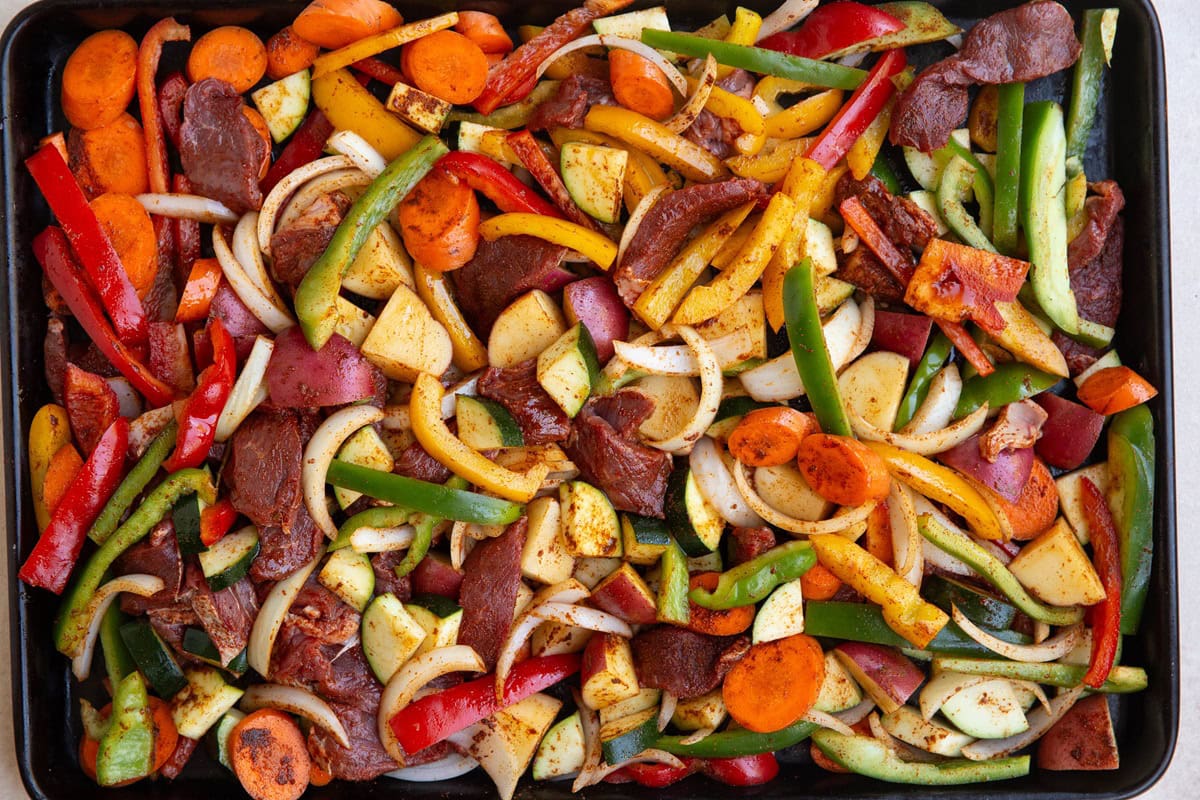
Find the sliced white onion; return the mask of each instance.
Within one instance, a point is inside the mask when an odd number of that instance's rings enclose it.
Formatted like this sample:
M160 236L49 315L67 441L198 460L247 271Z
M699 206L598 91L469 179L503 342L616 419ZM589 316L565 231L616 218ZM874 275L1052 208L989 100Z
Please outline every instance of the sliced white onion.
M194 220L209 224L234 224L238 218L237 214L218 201L199 195L175 193L146 193L135 196L148 213L171 218Z
M693 377L699 375L699 365L690 349L685 346L675 346L657 347L630 343L617 340L613 342L615 355L628 367L654 375L685 377Z
M590 781L585 786L594 785L613 773L631 764L644 763L660 763L681 770L685 765L679 758L665 751L654 748L650 748L641 752L633 757L617 763L600 767L591 772Z
M861 702L854 706L841 712L836 713L834 716L846 725L852 726L859 723L869 715L874 709L876 705L875 701L869 697L865 697Z
M1050 701L1050 711L1043 708L1034 709L1026 716L1030 727L1025 732L1003 739L979 740L963 748L962 753L963 757L975 761L988 760L1007 756L1020 750L1037 740L1052 726L1067 713L1084 692L1085 686L1078 686L1058 695Z
M258 247L255 234L258 218L258 212L249 212L240 219L234 231L231 242L231 250L236 260L259 289L273 305L286 311L288 306L279 295L268 272L261 252Z
M795 533L807 535L831 533L839 533L865 521L877 504L873 502L856 507L844 509L844 513L819 521L810 521L798 519L785 514L769 505L753 488L745 463L737 461L734 471L734 476L738 489L750 504L752 509L771 525Z
M341 722L327 703L309 691L295 687L278 684L256 684L247 688L238 705L243 711L250 712L263 708L272 708L296 714L329 732L344 748L351 748L350 740Z
M349 157L357 168L366 174L371 181L384 171L387 165L387 160L368 142L359 134L350 130L340 130L332 134L326 142L326 147L336 153Z
M678 705L678 697L670 692L663 691L661 695L661 701L660 709L657 721L657 727L660 732L664 731L673 717Z
M621 263L627 249L637 232L643 219L653 206L668 189L667 185L661 185L654 188L642 197L631 213L622 232L618 247L618 253L616 261L617 266Z
M698 81L696 89L671 119L663 124L674 133L682 133L691 126L704 108L716 83L717 71L717 63L711 52L705 59L703 71Z
M321 555L274 585L262 604L255 618L247 647L247 664L265 678L270 678L269 669L273 645L290 607L309 576L321 560Z
M875 305L873 297L869 295L858 305L860 320L856 334L845 360L846 366L866 351L872 339L875 321ZM842 367L836 367L839 371Z
M267 366L273 353L274 343L272 339L259 335L256 339L221 413L216 427L215 440L219 442L227 441L246 418L255 408L267 399L268 393L265 377Z
M601 742L599 736L600 725L597 713L584 703L579 690L573 687L572 693L576 707L580 716L584 747L584 760L579 772L572 785L572 792L578 792L583 788L592 785L594 775L597 771L601 758Z
M87 620L85 632L72 655L72 671L76 678L82 681L88 678L100 627L104 616L119 593L126 592L143 597L148 597L162 590L165 584L161 577L145 574L131 574L112 579L99 587L89 600L84 616Z
M1079 642L1083 629L1082 622L1062 630L1057 635L1038 644L1020 644L1004 641L982 630L961 612L956 606L952 606L952 617L966 635L982 646L1010 660L1027 663L1043 663L1056 660L1064 656L1075 648Z
M639 55L655 64L675 87L681 96L687 96L688 89L686 80L677 67L658 51L637 40L618 36L594 34L568 42L549 55L537 68L536 77L540 78L551 65L561 57L577 50L599 46L630 51Z
M763 19L755 41L760 41L776 33L789 29L803 20L818 6L818 0L786 0L777 9Z
M320 197L337 191L352 190L367 186L370 182L368 175L358 168L331 171L307 182L291 196L277 217L275 228L276 233L293 223Z
M1033 694L1042 708L1048 712L1052 711L1052 706L1048 697L1042 686L1034 681L1014 680L1009 680L1014 687L1024 689Z
M866 58L870 51L862 51L864 52L852 53L847 55L837 60L837 63L843 66L856 67L860 65Z
M224 238L219 226L214 226L212 236L213 248L224 275L239 298L257 319L273 332L278 333L296 324L287 309L276 305L263 291L234 256Z
M868 715L869 728L873 737L884 745L893 753L898 754L900 749L898 740L894 737L883 727L881 719L878 713L873 712Z
M350 547L358 553L378 553L405 549L411 545L415 535L415 531L412 525L404 525L396 527L384 528L359 527L352 532L350 539Z
M509 633L497 656L496 665L496 695L501 700L505 683L519 652L533 632L544 621L534 613L545 603L575 603L588 597L590 593L586 586L574 578L569 579L544 588L536 593L526 608L517 617L510 628Z
M926 682L919 695L919 705L923 719L928 721L954 696L965 690L998 679L987 675L973 675L949 671L938 673Z
M271 191L264 200L258 220L257 231L259 247L265 253L270 253L270 239L275 230L276 218L287 199L302 185L311 179L328 172L356 167L353 160L344 155L336 155L316 160L294 170L282 179Z
M119 406L118 410L120 416L130 419L138 417L142 411L142 398L134 388L128 379L119 376L105 379L117 397Z
M924 567L923 548L923 538L920 534L918 518L911 489L901 481L892 480L888 500L889 521L892 537L893 553L898 566L896 570L899 575L919 589L922 583Z
M467 523L460 521L455 521L452 527L449 539L450 551L450 564L456 570L461 570L473 541L467 534Z
M131 421L128 437L128 444L130 452L139 459L150 444L174 418L174 409L172 405L167 405L144 413Z
M928 434L946 428L952 421L962 389L962 380L957 365L949 364L937 373L932 380L925 400L914 414L910 422L901 429L900 433L906 435L917 435Z
M945 41L957 50L961 48L965 39L961 33L957 33L946 37Z
M327 418L318 428L306 446L302 471L302 482L306 506L314 522L331 539L337 536L337 526L331 518L326 500L326 480L329 467L343 443L359 429L382 420L384 415L382 410L373 406L359 405L342 409Z
M692 327L684 325L673 328L691 349L700 367L701 395L694 415L675 435L666 439L646 442L650 446L677 455L689 454L696 442L713 422L719 408L724 386L720 365L708 342Z
M437 678L453 672L483 672L487 667L472 647L465 645L453 645L434 649L410 659L389 680L382 694L377 715L377 731L384 748L394 760L403 765L405 756L391 728L390 721L395 714L412 702L418 691Z
M810 708L804 715L802 719L808 722L830 729L848 736L854 736L858 734L846 723L829 713Z
M942 571L951 574L964 577L970 577L975 576L975 572L962 561L944 551L922 537L922 557L925 562ZM911 497L918 516L928 513L947 528L964 536L969 535L952 521L938 508L922 495L913 491Z
M613 615L598 609L561 602L544 602L535 609L532 615L544 621L561 623L570 626L605 633L615 634L624 638L632 638L633 632L628 623Z
M851 426L858 438L869 441L884 442L916 454L926 456L944 452L962 443L980 431L986 423L989 407L986 403L969 415L943 428L927 433L914 434L898 433L880 428L864 418L853 408L847 404L846 410Z
M762 517L755 513L741 492L721 457L719 444L706 435L698 441L689 457L689 465L701 493L726 521L738 527L761 527L764 523Z
M436 761L411 767L407 767L385 773L385 777L412 782L436 782L453 779L469 773L479 766L478 762L473 758L452 750L447 756Z
M741 374L739 378L752 398L764 402L776 402L793 399L806 393L791 352L785 353ZM863 322L863 316L857 303L852 299L848 299L822 325L824 338L835 371L839 371L850 362L850 355L858 340L858 334Z
M685 745L691 745L699 743L715 732L715 728L708 727L696 730L687 736L680 740L680 744Z

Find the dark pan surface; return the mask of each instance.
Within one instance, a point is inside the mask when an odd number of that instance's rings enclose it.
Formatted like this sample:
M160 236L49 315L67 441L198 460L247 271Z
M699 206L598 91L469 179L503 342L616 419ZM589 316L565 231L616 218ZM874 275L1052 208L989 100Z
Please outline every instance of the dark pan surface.
M783 774L770 785L751 790L731 790L698 777L659 792L636 788L637 797L710 798L739 794L767 799L824 797L1119 798L1143 792L1163 773L1173 752L1179 715L1170 320L1170 291L1164 67L1161 33L1150 0L1063 0L1073 13L1101 4L1119 6L1121 13L1114 61L1088 161L1088 175L1117 178L1127 196L1125 298L1117 342L1122 358L1161 390L1152 404L1158 436L1155 556L1151 597L1141 635L1126 642L1124 661L1148 668L1150 689L1115 703L1122 769L1109 773L1057 773L1037 771L1022 780L949 789L894 786L856 777L831 775L810 766L806 744L783 756ZM95 28L121 26L138 36L154 18L174 14L198 32L219 24L243 24L270 34L297 13L302 4L271 0L251 5L230 0L181 0L159 4L98 0L43 0L21 13L4 35L2 68L6 270L8 348L0 349L7 389L2 400L11 457L3 467L8 489L9 572L12 576L37 537L28 490L26 433L34 412L49 399L42 368L42 340L45 328L39 269L28 247L34 234L50 221L47 209L21 164L42 135L63 128L57 100L61 67L74 45ZM98 687L76 685L66 662L53 648L50 631L58 601L42 590L30 591L14 579L10 585L15 744L23 778L32 796L57 800L93 797L203 799L241 794L233 777L199 752L178 781L143 782L117 791L100 790L77 768L78 696L101 697ZM409 784L383 779L370 784L337 784L307 793L316 798L493 798L495 790L479 772L444 784ZM566 8L563 0L476 0L472 6L522 21L545 22ZM702 24L735 5L717 0L667 0L678 25ZM968 22L1012 5L1017 0L932 0L958 21ZM566 784L523 787L519 796L549 800L569 797ZM442 4L419 1L396 4L412 20L444 10ZM587 791L588 799L615 800L632 796L628 787L603 785ZM1034 96L1059 96L1062 85L1035 87ZM775 3L755 0L746 5L769 10Z

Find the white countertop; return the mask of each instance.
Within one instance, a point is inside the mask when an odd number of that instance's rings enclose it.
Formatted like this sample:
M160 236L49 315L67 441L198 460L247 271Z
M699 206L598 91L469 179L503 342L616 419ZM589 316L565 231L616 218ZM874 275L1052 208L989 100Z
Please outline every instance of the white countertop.
M1167 57L1172 212L1173 290L1175 329L1176 450L1177 462L1181 661L1181 724L1175 757L1165 777L1144 798L1194 797L1200 784L1200 615L1191 618L1190 609L1200 608L1200 535L1194 526L1200 527L1200 495L1191 479L1200 473L1200 382L1193 372L1200 373L1200 330L1187 324L1197 317L1190 304L1200 301L1200 271L1195 267L1200 249L1200 203L1193 192L1200 193L1200 17L1196 0L1155 0L1165 37ZM11 687L8 636L0 638L0 799L25 797L10 740L3 732L11 719ZM6 25L13 14L28 3L23 0L0 0L0 28ZM0 592L0 620L8 621L8 591ZM7 585L7 559L0 559L0 585ZM4 487L0 485L0 503Z

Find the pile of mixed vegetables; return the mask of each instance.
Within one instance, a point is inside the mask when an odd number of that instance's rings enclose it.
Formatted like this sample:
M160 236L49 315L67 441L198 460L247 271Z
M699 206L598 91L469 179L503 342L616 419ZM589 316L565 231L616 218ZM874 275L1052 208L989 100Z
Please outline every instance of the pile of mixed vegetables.
M927 3L791 0L765 18L742 7L690 34L673 31L664 7L625 10L630 0L590 0L544 27L507 28L490 14L463 10L409 23L382 0L315 0L265 43L245 27L220 26L201 35L168 17L137 41L122 30L98 31L79 44L60 72L64 131L47 137L25 163L56 221L33 239L48 308L45 373L55 400L32 419L28 456L40 539L22 556L21 581L63 596L53 641L85 681L79 765L103 787L180 774L201 741L255 799L282 800L334 779L445 780L482 766L506 800L531 764L533 779L668 785L695 773L739 787L773 780L779 752L804 742L818 768L925 786L1000 780L1041 770L1117 769L1109 696L1145 689L1146 671L1120 662L1122 636L1136 634L1148 592L1155 460L1151 386L1110 348L1121 305L1123 195L1115 182L1084 174L1084 159L1116 30L1116 10L1086 11L1080 26L1053 0L1021 4L961 31ZM1026 100L1026 84L1071 69L1067 103ZM909 67L910 48L924 45L926 69Z

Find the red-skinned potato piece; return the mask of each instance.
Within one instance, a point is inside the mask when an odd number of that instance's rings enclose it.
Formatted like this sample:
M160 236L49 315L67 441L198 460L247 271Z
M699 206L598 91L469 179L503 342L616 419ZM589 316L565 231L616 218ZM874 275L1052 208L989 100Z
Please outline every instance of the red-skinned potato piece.
M875 322L872 334L871 345L873 349L893 352L904 356L909 359L911 367L915 368L921 359L926 348L932 326L932 320L928 316L877 310L875 314Z
M632 624L654 624L657 617L657 609L655 597L646 583L630 564L626 563L601 581L593 590L589 599L592 606L616 616Z
M581 671L582 699L588 707L597 710L632 697L638 693L639 686L629 641L613 633L597 633L589 641L583 652Z
M611 358L614 352L613 344L614 340L624 340L628 339L630 316L628 310L620 298L612 281L603 275L570 282L563 290L564 311L570 325L582 321L594 341L599 362L603 365Z
M1033 448L1009 449L1001 450L995 462L990 462L981 455L979 442L981 437L977 434L953 448L938 455L941 462L985 485L1010 502L1016 502L1028 480L1033 467L1034 453Z
M834 655L860 685L885 713L889 713L904 704L919 687L925 678L924 672L895 648L859 642L843 642L834 649Z
M1096 694L1079 700L1040 740L1036 759L1038 768L1059 771L1085 771L1114 770L1119 767L1119 756L1106 694Z
M1048 417L1042 428L1042 434L1036 445L1036 453L1050 465L1062 469L1073 470L1082 465L1092 451L1101 434L1104 421L1103 416L1082 405L1047 392L1039 395L1033 399L1047 412Z
M456 570L444 556L431 552L414 569L412 573L412 586L414 594L434 594L458 601L463 575L460 571Z

